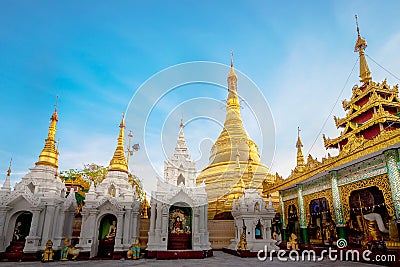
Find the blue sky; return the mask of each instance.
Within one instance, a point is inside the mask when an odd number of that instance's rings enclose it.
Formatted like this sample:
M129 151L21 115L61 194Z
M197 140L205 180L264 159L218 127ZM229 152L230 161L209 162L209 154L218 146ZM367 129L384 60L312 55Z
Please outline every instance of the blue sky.
M326 155L319 132L342 89L357 57L353 50L356 39L354 14L358 14L361 33L368 43L367 54L392 72L400 76L400 63L398 52L400 41L400 20L398 13L400 4L396 1L161 1L94 1L4 1L0 2L0 79L1 100L0 109L0 173L4 179L10 157L14 158L12 180L17 181L34 165L43 146L56 95L59 95L59 111L58 136L60 140L60 169L81 168L84 163L94 162L107 165L115 148L121 112L126 110L129 101L142 83L161 70L181 63L193 61L208 61L229 64L229 51L233 49L235 66L257 84L268 102L274 117L276 142L275 160L270 169L287 177L295 163L297 126L301 127L305 155L309 152L319 158ZM221 128L194 124L192 129L187 125L186 134L189 148L196 158L206 157L211 143L218 135ZM151 190L154 178L140 162L142 149L132 161L131 169L146 181L146 190ZM381 81L386 77L391 85L399 82L367 58L374 80ZM349 98L352 86L358 82L356 69L339 100ZM322 132L335 138L339 133L334 126L333 118L329 118ZM203 89L205 95L219 99L227 97L225 91ZM199 151L198 131L211 139ZM166 135L175 143L178 129L172 127ZM156 169L163 170L164 154L155 160ZM339 102L332 114L342 117L344 113ZM164 122L160 119L153 122L152 127L161 128ZM251 136L253 125L245 120L245 126ZM198 163L198 168L204 167L203 161Z

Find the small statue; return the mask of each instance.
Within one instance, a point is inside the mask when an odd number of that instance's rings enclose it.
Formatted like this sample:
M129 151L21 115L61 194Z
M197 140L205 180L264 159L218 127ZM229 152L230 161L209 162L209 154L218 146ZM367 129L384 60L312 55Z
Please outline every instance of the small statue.
M107 233L106 238L114 238L116 234L117 227L116 226L116 221L112 221L112 225L111 223L108 234Z
M140 243L139 238L136 238L135 241L130 247L127 253L127 259L135 259L135 260L140 258Z
M64 246L62 248L60 254L61 252L60 259L62 261L66 261L68 260L68 256L70 251L69 240L69 238L65 238L64 241Z
M246 228L247 227L243 226L243 230L240 238L240 241L237 246L237 250L248 250L246 238Z
M289 238L289 241L287 243L287 249L294 250L299 250L297 239L297 237L293 232Z
M42 262L46 262L53 261L54 252L52 246L53 246L53 242L50 240L49 239L46 243L46 247L43 253L42 254Z
M69 252L70 255L72 255L72 260L76 260L79 255L80 251L79 249L75 248L75 246L71 246Z
M20 222L19 220L15 226L13 233L13 240L15 241L20 239L21 237L20 228L22 224L21 221Z

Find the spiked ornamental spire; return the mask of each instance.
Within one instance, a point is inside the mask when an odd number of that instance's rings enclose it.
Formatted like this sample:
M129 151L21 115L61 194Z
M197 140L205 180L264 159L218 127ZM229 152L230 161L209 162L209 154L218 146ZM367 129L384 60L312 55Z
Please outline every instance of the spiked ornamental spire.
M297 164L296 168L298 171L302 171L303 170L305 166L304 157L302 151L303 144L302 144L299 133L300 133L301 130L298 126L298 137L296 145L297 151Z
M359 53L360 61L360 72L359 76L362 83L368 82L368 81L372 80L371 75L371 73L369 69L368 64L366 60L364 51L367 46L367 42L361 37L359 28L358 23L358 19L357 15L355 15L358 37L357 41L355 45L354 51Z
M230 71L227 78L228 86L228 94L227 105L227 109L231 109L237 112L241 111L240 110L240 105L239 100L237 94L237 76L234 70L233 57L233 53L231 50L230 70Z
M56 132L56 125L58 120L57 107L57 103L54 111L50 120L50 125L48 131L48 136L46 140L45 141L45 145L41 153L40 152L39 160L40 161L36 162L36 166L49 166L57 169L58 167L58 158L59 152L56 146L55 136Z
M128 173L128 166L124 151L124 131L125 127L124 118L124 114L122 114L122 118L119 128L120 126L120 131L119 133L117 146L115 151L113 157L110 162L110 166L109 171L119 171L123 172Z
M9 169L8 167L6 179L4 183L3 184L2 188L1 186L0 192L7 193L11 192L11 183L10 178L11 170L11 166L12 158L10 161Z

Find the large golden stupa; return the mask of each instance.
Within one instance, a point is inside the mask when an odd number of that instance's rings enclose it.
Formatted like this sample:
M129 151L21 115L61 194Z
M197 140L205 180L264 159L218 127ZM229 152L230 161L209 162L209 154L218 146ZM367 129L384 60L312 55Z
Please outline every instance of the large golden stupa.
M244 129L240 112L240 103L237 91L237 76L234 70L232 59L231 64L230 71L227 78L228 86L228 97L226 103L226 118L224 123L224 127L211 149L209 160L209 166L203 169L197 179L197 184L205 181L209 204L208 213L209 219L213 219L215 215L222 218L223 214L228 214L228 218L232 207L233 199L238 199L246 188L256 188L262 191L262 181L267 180L274 181L275 176L270 174L268 167L260 163L260 156L257 146Z

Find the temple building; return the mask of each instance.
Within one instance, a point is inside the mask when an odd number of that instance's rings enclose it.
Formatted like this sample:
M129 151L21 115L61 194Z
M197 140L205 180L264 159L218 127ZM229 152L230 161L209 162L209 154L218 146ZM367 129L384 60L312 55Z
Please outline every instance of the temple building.
M233 200L242 196L245 189L251 186L256 187L262 192L262 184L265 180L272 184L275 180L275 176L269 173L269 168L261 163L257 145L248 135L243 126L240 110L240 100L237 93L237 82L238 78L234 70L233 60L231 59L230 71L227 78L228 86L228 97L226 103L226 117L223 129L211 149L209 160L209 165L203 169L197 178L197 185L205 181L209 205L208 216L209 219L233 219L231 213Z
M365 55L366 42L361 36L357 25L358 36L355 49L359 56L359 70L360 84L353 87L351 99L343 102L343 109L347 112L344 118L334 118L336 126L342 130L339 137L332 139L323 136L325 149L339 149L338 155L333 157L329 155L320 161L309 155L305 162L302 152L302 143L299 136L296 144L297 150L297 165L287 179L279 179L275 184L269 183L264 183L264 194L280 191L280 209L282 221L283 240L287 242L288 236L293 233L299 237L299 241L304 244L327 244L339 238L346 238L349 245L360 245L369 238L376 240L381 236L389 248L399 248L400 192L399 154L400 142L400 106L398 92L398 85L392 86L388 85L385 79L382 83L373 82Z
M34 167L15 185L14 190L11 190L10 176L11 170L9 167L6 180L3 185L0 191L0 248L1 258L15 261L32 258L36 259L37 252L43 251L48 240L52 240L54 249L59 249L62 245L63 236L71 236L74 213L77 207L74 190L67 196L66 191L66 187L58 174L58 152L55 139L58 116L56 108L50 120L48 135L45 145Z
M141 204L137 199L136 194L136 190L129 181L128 170L128 166L124 150L124 131L125 127L124 118L122 118L117 146L112 159L111 159L108 171L104 179L95 187L92 180L90 188L85 197L85 204L82 210L82 222L78 247L81 251L81 258L111 258L118 259L123 257L123 252L128 250L139 235L140 211Z
M149 257L155 257L159 259L168 258L203 258L209 256L211 248L209 240L207 210L208 206L205 185L203 184L196 186L196 169L195 162L191 160L186 144L183 130L184 126L181 121L179 134L174 153L165 163L164 174L164 181L158 179L157 184L157 190L152 192L151 199L151 213L147 248Z
M269 251L280 249L275 245L277 241L273 239L271 231L272 221L275 215L275 210L272 205L272 198L270 197L268 206L257 189L250 188L245 190L243 195L237 200L233 200L232 214L235 221L235 237L228 248L232 250L237 250L240 245L241 240L245 240L247 249L252 252L257 252L260 250L264 250L266 246Z

